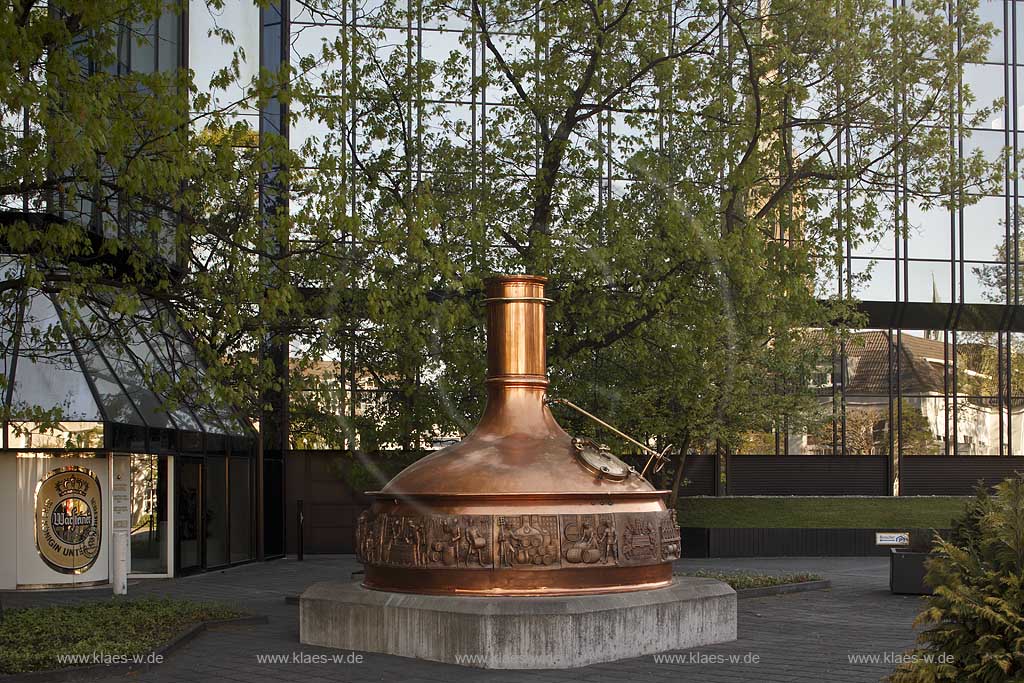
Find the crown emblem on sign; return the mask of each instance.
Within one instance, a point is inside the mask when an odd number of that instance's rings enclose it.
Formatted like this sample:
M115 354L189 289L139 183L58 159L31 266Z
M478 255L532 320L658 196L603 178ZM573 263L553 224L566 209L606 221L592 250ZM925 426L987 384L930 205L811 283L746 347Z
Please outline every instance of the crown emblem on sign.
M85 494L88 489L88 483L82 479L73 476L65 479L59 482L55 485L56 490L59 496L71 494Z

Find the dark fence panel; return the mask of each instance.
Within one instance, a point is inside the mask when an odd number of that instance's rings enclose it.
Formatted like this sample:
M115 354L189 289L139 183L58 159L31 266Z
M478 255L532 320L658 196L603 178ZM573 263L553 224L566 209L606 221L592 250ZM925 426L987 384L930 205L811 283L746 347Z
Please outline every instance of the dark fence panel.
M727 480L728 495L804 495L811 496L834 495L886 495L886 456L828 456L798 455L778 456L736 455L729 458Z
M858 556L882 556L890 554L888 548L875 545L875 531L863 529L824 529L741 528L737 529L709 529L709 557Z
M298 537L297 500L303 500L304 519L303 542L305 553L352 553L354 549L354 538L356 521L360 512L370 505L370 500L346 482L344 475L351 462L351 456L344 452L323 450L296 451L286 453L286 525L287 553L296 554Z
M717 456L713 455L688 455L684 465L684 478L690 482L680 488L680 496L716 496L715 482L716 478Z
M886 556L890 554L889 547L876 545L875 529L829 528L682 528L681 533L683 557L775 557L798 556L802 557L841 556ZM920 534L925 538L931 538L932 531L928 529L908 529L912 535ZM941 534L948 535L948 530L940 530ZM890 531L894 529L885 528L877 531Z
M1017 472L1024 472L1024 457L974 456L905 456L902 460L900 470L900 493L905 496L918 495L971 495L976 483L980 480L990 487Z

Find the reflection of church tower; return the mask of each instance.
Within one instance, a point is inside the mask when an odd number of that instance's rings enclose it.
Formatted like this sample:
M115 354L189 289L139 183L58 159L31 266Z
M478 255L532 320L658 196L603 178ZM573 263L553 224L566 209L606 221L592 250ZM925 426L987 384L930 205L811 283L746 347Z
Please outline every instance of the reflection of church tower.
M935 304L942 303L937 286L934 273L932 273L932 303ZM942 341L942 332L939 330L928 330L925 334L925 338L936 341Z

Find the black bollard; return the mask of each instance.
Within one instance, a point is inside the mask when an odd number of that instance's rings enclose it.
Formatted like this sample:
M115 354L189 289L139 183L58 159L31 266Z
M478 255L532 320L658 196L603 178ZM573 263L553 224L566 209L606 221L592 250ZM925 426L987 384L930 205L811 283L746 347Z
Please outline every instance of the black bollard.
M303 561L304 549L304 524L303 503L303 499L298 499L297 502L297 561Z

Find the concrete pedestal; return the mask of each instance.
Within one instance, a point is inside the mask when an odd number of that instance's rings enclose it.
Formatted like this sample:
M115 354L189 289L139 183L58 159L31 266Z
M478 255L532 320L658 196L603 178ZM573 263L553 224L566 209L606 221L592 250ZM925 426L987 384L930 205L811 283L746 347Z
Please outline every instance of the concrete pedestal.
M737 636L736 594L727 584L708 578L677 577L672 586L655 590L595 595L556 597L455 597L391 593L369 590L350 582L323 582L312 585L300 597L300 641L305 644L410 657L483 668L504 669L562 669L735 640Z

